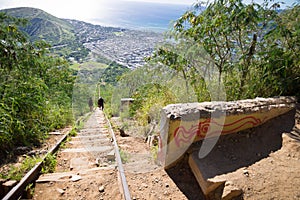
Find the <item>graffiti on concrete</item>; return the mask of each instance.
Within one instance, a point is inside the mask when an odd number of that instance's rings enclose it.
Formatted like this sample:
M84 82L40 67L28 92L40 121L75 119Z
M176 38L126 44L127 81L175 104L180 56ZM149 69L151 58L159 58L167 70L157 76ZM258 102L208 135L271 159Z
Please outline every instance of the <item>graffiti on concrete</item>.
M243 117L235 120L224 124L220 124L215 120L210 118L206 119L203 121L198 123L198 125L193 125L188 129L185 128L187 127L181 126L177 127L174 132L174 139L177 146L178 147L180 147L182 143L187 144L191 144L194 140L195 137L198 140L204 139L207 134L214 135L221 132L222 135L236 132L249 128L257 126L261 124L265 121L265 119L261 119L254 116L245 116Z

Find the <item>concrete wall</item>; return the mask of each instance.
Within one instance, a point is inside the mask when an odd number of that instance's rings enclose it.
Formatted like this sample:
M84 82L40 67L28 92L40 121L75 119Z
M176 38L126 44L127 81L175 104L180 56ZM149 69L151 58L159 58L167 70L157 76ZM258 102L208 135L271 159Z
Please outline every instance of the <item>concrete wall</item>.
M134 101L134 99L132 98L122 98L121 100L121 104L120 111L123 112L128 112L129 108L129 107Z
M277 97L275 98L260 98L243 100L228 102L209 102L197 103L175 104L166 106L162 111L159 148L159 153L158 157L161 164L167 168L169 166L175 163L183 155L193 142L196 142L208 138L216 138L215 143L220 135L231 134L239 131L258 126L273 118L285 113L295 108L296 99L293 97ZM214 145L212 140L206 140L208 141L212 141L210 145Z

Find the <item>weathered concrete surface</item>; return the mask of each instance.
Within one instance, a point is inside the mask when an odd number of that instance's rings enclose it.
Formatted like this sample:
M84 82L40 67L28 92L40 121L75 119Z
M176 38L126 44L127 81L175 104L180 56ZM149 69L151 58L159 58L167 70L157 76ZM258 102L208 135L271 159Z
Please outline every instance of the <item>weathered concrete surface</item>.
M248 105L253 105L252 113L250 108L242 105L235 106L236 110L228 110L224 115L224 123L222 129L212 129L220 131L223 136L208 138L192 144L185 153L181 146L171 146L172 141L169 134L168 145L174 149L169 148L165 149L167 159L171 158L179 152L183 152L183 154L188 155L188 164L194 175L202 191L207 199L233 199L239 197L243 194L245 182L248 177L253 177L253 171L247 169L248 167L268 156L282 147L285 140L283 134L291 131L295 124L295 99L282 97L278 98L273 98L265 104L261 104L261 99L254 99L255 103L250 102ZM180 128L182 133L191 127L195 129L191 134L196 134L195 138L189 136L189 134L183 134L179 141L183 144L189 139L193 139L193 142L197 141L197 134L204 132L206 137L209 134L216 122L220 123L221 114L216 118L201 118L193 124L190 117L185 116L187 113L177 108L177 118L173 116L173 120L168 118L168 123L162 127L168 126L168 130L178 131ZM214 146L206 156L202 158L200 154L205 142L215 140ZM176 120L182 120L179 128L170 127L176 123ZM261 126L253 129L238 133L234 132L257 126ZM203 128L204 122L209 122L207 127ZM174 144L177 145L176 140L176 136L173 135ZM195 114L195 109L190 109L193 110L191 117ZM176 152L167 152L171 149ZM187 128L183 125L191 125Z
M163 166L167 167L176 162L186 151L192 143L207 138L214 138L219 136L233 133L250 128L258 126L273 118L285 113L295 108L296 97L276 97L274 98L260 98L243 100L228 102L209 102L197 103L175 104L169 105L163 108L162 112L160 134L159 161Z
M134 102L134 99L132 98L122 98L121 101L121 113L125 108L128 109L130 105Z
M209 199L217 199L228 200L239 197L242 193L242 189L239 188L235 186L229 181L224 177L215 177L211 176L211 172L219 171L217 163L215 166L209 166L209 168L198 159L198 152L195 152L189 156L189 164L194 174L201 189L205 196Z
M199 158L199 151L204 141L196 143L188 150L189 156L188 163L201 189L208 199L233 199L248 191L249 185L245 186L251 180L262 180L263 178L255 173L273 173L273 169L277 168L271 164L277 162L274 156L274 152L280 152L285 151L282 156L287 157L295 154L292 152L299 152L299 144L294 141L285 134L292 130L295 125L295 113L293 110L267 122L261 126L254 129L238 133L231 134L220 137L216 145L205 158ZM292 161L288 170L297 174L297 170L293 169ZM288 175L294 177L292 172ZM276 158L281 160L284 158ZM276 174L271 175L276 177ZM271 180L264 180L267 182ZM285 174L286 178L289 179Z

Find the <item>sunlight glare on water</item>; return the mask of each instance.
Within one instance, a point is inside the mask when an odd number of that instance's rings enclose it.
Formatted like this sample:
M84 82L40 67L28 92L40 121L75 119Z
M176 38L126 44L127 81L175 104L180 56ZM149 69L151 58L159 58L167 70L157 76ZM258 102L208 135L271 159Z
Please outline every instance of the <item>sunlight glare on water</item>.
M168 29L172 21L177 19L188 9L187 5L161 4L156 3L140 2L113 2L102 4L97 4L97 8L94 8L94 16L88 19L86 21L96 24L107 26L114 26L134 29L151 30L163 31Z

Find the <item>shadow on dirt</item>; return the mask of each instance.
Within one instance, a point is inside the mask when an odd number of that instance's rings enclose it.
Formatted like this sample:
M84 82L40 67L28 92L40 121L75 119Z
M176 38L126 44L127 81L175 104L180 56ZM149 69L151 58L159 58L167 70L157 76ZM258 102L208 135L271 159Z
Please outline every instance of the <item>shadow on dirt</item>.
M205 197L200 187L197 182L197 181L190 168L188 164L188 156L185 156L177 165L166 170L167 173L181 191L189 200L205 200Z
M233 172L240 168L247 167L262 159L268 157L270 153L279 150L282 146L282 134L291 132L295 124L295 117L296 109L273 119L258 127L249 129L244 131L233 134L222 136L220 137L218 142L209 154L205 158L201 159L199 163L201 163L199 167L201 172L206 175L204 177L212 178L218 175ZM168 174L173 180L181 191L185 194L188 199L197 200L205 198L188 164L187 154L176 166L166 170ZM194 151L199 151L202 141L193 144L191 147Z

